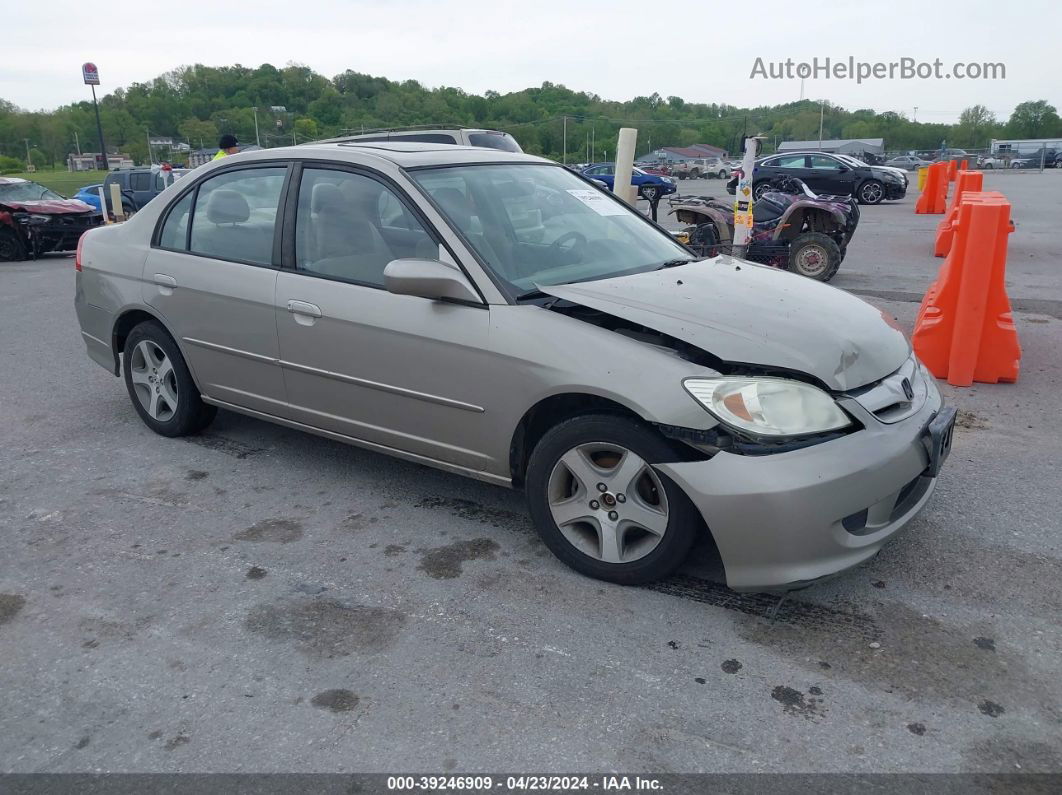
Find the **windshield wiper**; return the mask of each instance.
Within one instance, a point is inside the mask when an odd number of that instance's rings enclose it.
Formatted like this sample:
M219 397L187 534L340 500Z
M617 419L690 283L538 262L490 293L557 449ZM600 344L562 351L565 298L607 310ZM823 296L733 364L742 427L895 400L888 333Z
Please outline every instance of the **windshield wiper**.
M653 269L658 270L687 264L700 261L703 258L677 258L662 262Z
M547 294L538 289L533 289L518 295L514 298L517 302L527 300L549 297Z

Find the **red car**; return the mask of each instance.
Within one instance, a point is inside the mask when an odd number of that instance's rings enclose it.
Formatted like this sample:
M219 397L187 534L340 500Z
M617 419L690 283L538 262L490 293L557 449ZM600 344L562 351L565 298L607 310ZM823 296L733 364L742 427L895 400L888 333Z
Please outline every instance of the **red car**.
M670 176L671 172L670 167L664 164L656 164L658 165L648 166L642 165L638 167L646 173L661 176Z
M0 177L0 260L16 261L50 252L74 250L82 233L98 225L103 220L93 207L79 200L68 199L32 181L13 177Z

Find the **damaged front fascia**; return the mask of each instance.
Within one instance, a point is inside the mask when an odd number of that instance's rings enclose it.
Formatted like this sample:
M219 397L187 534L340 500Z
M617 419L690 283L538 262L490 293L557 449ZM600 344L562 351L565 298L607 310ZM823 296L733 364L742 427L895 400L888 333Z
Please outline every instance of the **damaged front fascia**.
M807 374L776 368L740 363L727 362L704 350L671 336L631 322L617 316L562 299L551 297L540 303L542 307L617 333L634 340L668 351L691 363L711 369L723 375L766 376L780 377L803 381L834 395L825 385ZM749 456L767 455L800 449L841 437L861 427L856 424L845 430L785 439L760 438L740 433L722 424L706 430L654 423L665 437L685 443L708 459L720 451Z

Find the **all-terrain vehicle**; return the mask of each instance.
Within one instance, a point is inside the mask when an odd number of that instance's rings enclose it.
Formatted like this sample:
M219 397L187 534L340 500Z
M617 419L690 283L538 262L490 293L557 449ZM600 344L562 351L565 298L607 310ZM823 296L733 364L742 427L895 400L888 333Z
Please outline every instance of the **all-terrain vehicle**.
M753 205L753 228L745 255L747 259L794 272L819 281L829 281L839 268L859 221L860 213L858 202L852 197L814 194L799 178L780 177L772 180L770 188ZM679 221L689 225L683 230L689 247L702 256L714 256L720 253L731 253L734 239L734 213L732 204L708 197L675 195L669 198L670 212Z

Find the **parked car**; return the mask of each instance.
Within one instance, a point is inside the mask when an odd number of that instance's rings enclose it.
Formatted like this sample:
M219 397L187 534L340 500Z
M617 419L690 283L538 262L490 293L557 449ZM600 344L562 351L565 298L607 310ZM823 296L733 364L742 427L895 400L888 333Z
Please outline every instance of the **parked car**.
M171 169L168 176L157 167L137 167L139 168L116 170L108 173L103 183L98 183L82 187L74 197L91 205L97 213L101 212L98 188L103 187L109 213L113 216L114 212L111 206L110 185L117 184L121 192L123 215L129 216L141 209L173 181L188 173L188 169Z
M877 204L886 199L893 200L904 198L907 188L906 177L898 175L895 170L876 166L856 165L840 156L821 152L775 154L757 161L753 176L753 195L758 198L768 189L770 180L776 177L787 176L799 178L816 194L853 195L862 204ZM726 186L729 193L735 192L739 171Z
M1008 167L1006 159L994 154L992 155L982 155L977 158L977 167L988 170Z
M905 188L909 186L909 182L906 170L898 167L885 165L873 165L854 156L843 154L834 155L844 162L856 168L873 168L891 172L902 180Z
M915 155L901 155L886 160L884 164L886 166L898 168L910 171L915 171L920 168L930 165L930 161L925 160Z
M675 165L672 173L680 179L715 178L725 179L729 177L731 169L719 158L704 158L681 162Z
M17 261L47 253L74 250L82 233L100 223L100 218L87 204L75 199L69 199L35 182L21 178L0 176L0 261Z
M400 144L298 146L240 154L207 164L177 183L127 222L87 233L76 260L75 306L88 356L115 375L122 375L133 407L149 429L170 437L202 432L219 407L525 492L535 526L547 546L567 564L589 576L626 584L649 582L674 572L703 533L715 540L731 587L744 590L796 588L865 561L925 506L947 456L955 417L893 319L849 293L785 272L724 257L704 262L637 211L556 163L527 155Z
M1059 166L1059 158L1055 150L1049 149L1043 152L1038 151L1017 156L1010 161L1010 168L1033 169L1039 169L1042 163L1044 168L1053 168Z
M638 194L641 198L651 201L675 192L676 188L672 178L648 173L636 166L632 171L631 184L638 187ZM582 170L582 175L605 184L610 191L614 190L614 173L615 167L613 163L598 163Z
M453 126L455 127L402 127L372 130L354 135L328 139L319 143L400 141L414 143L438 143L488 148L517 153L523 152L520 145L510 133L494 130Z
M661 176L670 176L672 172L671 167L665 164L656 164L650 165L642 164L639 168L646 173ZM583 168L587 167L591 164L585 164Z

